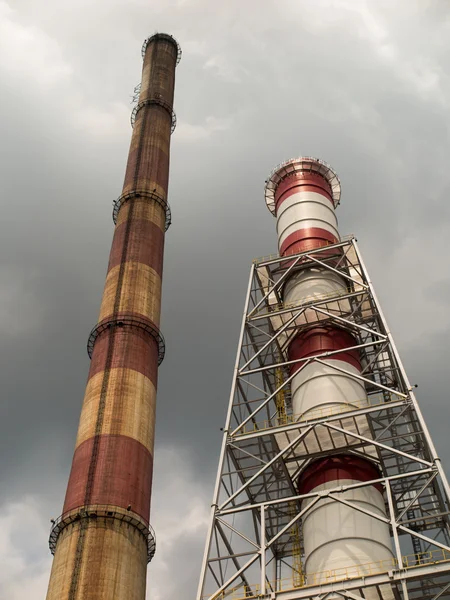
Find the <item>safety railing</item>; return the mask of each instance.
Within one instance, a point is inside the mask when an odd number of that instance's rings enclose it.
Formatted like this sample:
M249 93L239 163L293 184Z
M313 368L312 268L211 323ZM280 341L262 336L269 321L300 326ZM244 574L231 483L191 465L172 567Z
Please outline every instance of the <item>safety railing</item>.
M349 294L348 290L344 290L340 293L337 291L333 291L326 293L309 295L302 298L298 301L289 303L277 302L268 306L264 305L259 309L254 312L254 315L260 316L263 314L267 314L271 316L274 313L279 311L300 308L305 305L315 302L330 300L338 302L342 301L342 298ZM361 289L355 289L356 292L364 293L367 287L360 284L357 286Z
M240 430L241 434L247 434L259 431L301 422L305 422L336 415L358 410L381 405L398 398L395 394L386 392L386 395L391 399L387 401L385 397L379 397L377 401L368 401L367 397L360 400L354 401L350 404L341 404L337 406L326 406L318 407L306 413L298 415L299 414L281 415L279 414L271 419L266 419L261 421L249 422Z
M89 520L92 522L98 522L104 520L114 521L135 527L145 538L147 545L147 561L150 562L154 556L156 551L156 538L153 528L137 514L132 511L119 508L113 505L96 505L82 505L64 513L56 519L52 520L49 541L49 547L52 554L55 554L59 536L65 528L83 520Z
M450 552L442 548L430 551L403 556L400 567L398 561L394 558L387 560L372 562L319 572L306 575L304 582L301 586L295 585L292 577L266 583L266 592L282 592L305 587L314 586L379 574L402 569L412 569L425 565L450 561ZM231 588L217 595L205 595L203 599L216 600L241 600L261 596L261 588L260 584L246 586L242 585Z

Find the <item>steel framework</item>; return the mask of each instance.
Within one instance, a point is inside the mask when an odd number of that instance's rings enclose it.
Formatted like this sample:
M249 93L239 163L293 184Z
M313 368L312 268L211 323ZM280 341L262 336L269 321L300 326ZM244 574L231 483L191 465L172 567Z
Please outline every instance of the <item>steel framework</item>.
M336 244L285 257L273 256L255 260L251 270L223 439L197 599L270 597L283 599L341 597L355 600L441 598L450 597L450 488L372 286L355 239L351 236ZM305 418L292 413L289 364L300 363L302 368L312 361L323 362L332 352L288 362L286 350L294 333L315 323L348 329L356 340L363 366L362 375L349 374L364 383L368 399L361 399L361 407L319 409ZM306 575L302 571L302 517L325 496L333 502L341 502L389 525L395 559ZM343 447L347 453L369 457L378 464L382 475L379 479L319 492L299 495L295 484L299 474L311 460L332 454ZM334 270L348 282L347 293L337 296L314 296L294 305L283 304L281 289L291 271L300 266ZM364 487L378 482L384 487L387 517L383 517L344 499L341 493L353 487Z

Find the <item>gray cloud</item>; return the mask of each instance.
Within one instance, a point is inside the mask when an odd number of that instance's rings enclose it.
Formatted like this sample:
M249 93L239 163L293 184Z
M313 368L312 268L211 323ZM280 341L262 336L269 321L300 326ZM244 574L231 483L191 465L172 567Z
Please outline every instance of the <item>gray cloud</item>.
M149 569L150 595L155 598L194 594L202 554L204 519L209 507L248 273L252 258L276 250L275 222L264 206L262 188L269 171L285 158L301 154L319 156L332 164L342 179L343 197L338 216L342 233L355 232L412 380L419 382L419 398L439 450L450 465L445 424L448 413L446 353L450 331L447 241L449 234L449 21L446 3L339 0L275 1L210 3L205 0L116 0L44 2L0 0L0 125L1 129L0 354L3 373L0 409L0 501L12 527L19 525L9 506L28 506L42 531L48 519L60 512L69 469L88 364L84 343L97 316L112 235L111 202L120 193L129 141L130 96L140 77L140 43L157 28L177 36L185 52L177 72L176 103L178 126L173 138L170 189L173 223L167 235L163 297L163 327L168 353L160 372L156 454L157 468L152 515L163 554ZM19 527L14 536L24 565L32 565L40 584L12 589L7 569L0 581L0 597L42 599L49 563L43 533L29 551L24 530ZM187 457L173 471L173 480L157 469L170 464L170 456L188 451ZM164 570L169 562L180 577L164 589ZM184 527L180 541L171 536L176 520ZM179 499L172 504L175 482L179 482Z

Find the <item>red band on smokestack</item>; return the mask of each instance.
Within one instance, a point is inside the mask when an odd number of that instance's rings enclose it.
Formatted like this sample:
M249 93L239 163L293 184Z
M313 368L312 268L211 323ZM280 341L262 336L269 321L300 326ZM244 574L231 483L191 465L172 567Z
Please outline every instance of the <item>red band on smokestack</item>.
M97 339L94 346L88 379L106 369L124 368L134 370L149 378L156 387L157 381L158 345L154 338L145 331L141 329L129 327L119 328L115 327L102 332ZM115 336L111 351L111 336Z
M311 191L320 194L329 200L334 208L334 204L332 198L332 190L330 185L323 177L316 173L308 172L300 172L284 179L279 184L275 193L275 206L276 214L281 203L292 195L302 192Z
M288 360L297 360L321 354L328 351L335 351L357 345L355 338L348 332L339 328L329 329L322 327L316 327L296 336L289 345L288 356ZM361 367L358 350L354 349L337 353L328 358L347 362L356 368L360 371ZM291 374L300 369L303 363L298 363L291 366Z
M320 485L333 481L338 482L344 480L351 480L363 482L380 478L380 473L374 464L364 459L349 455L340 455L317 460L307 467L304 472L299 476L298 489L299 494L307 494L316 488ZM373 486L382 493L383 489L379 482Z
M157 130L163 139L168 139L170 136L170 127L171 119L166 110L156 105L150 105L153 118L146 120L144 137L147 141L145 147L145 155L143 161L140 146L130 150L125 177L124 186L124 191L135 189L142 189L147 190L157 186L167 191L168 186L169 168L169 161L168 150L162 149L156 145L152 137ZM144 125L140 118L135 127L136 135ZM149 110L148 107L141 110Z
M147 265L153 269L158 275L162 276L164 244L164 232L154 223L150 221L142 219L134 219L133 226L127 235L128 223L122 223L116 227L112 244L108 268L108 272L122 262L137 262ZM123 249L125 245L126 238L126 252L124 257Z
M321 228L304 228L298 230L291 234L285 239L280 248L279 253L282 256L286 256L302 252L306 252L311 250L338 243L339 241L333 234L326 230ZM321 252L320 257L325 258L327 252Z
M144 445L134 439L124 435L110 435L106 434L92 437L79 445L75 451L63 511L64 513L85 504L114 505L126 509L130 504L132 510L138 514L148 523L150 506L151 486L153 466L153 457ZM86 499L86 490L88 486L89 469L94 445L96 454L98 458L89 495Z

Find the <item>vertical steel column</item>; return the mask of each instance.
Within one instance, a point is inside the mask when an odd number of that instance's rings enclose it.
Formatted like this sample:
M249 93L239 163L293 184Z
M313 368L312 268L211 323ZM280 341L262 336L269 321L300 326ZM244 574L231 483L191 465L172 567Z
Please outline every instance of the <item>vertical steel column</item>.
M197 594L197 599L201 599L203 594L203 589L207 567L208 554L211 546L214 526L220 493L221 481L225 458L227 441L228 437L233 405L233 401L236 385L236 378L239 369L240 353L240 348L243 340L246 320L251 293L254 270L254 266L252 265L249 278L242 319L239 336L238 347L233 375L232 384L229 401L219 460L219 465L213 495L213 500L211 507L210 519L201 569L200 579Z
M55 555L46 600L145 600L146 565L155 552L155 539L149 524L153 461L157 369L164 356L164 342L159 330L164 239L170 216L167 200L169 168L170 136L176 122L172 108L176 65L180 58L180 47L168 34L156 34L145 41L143 48L143 66L140 96L132 115L133 132L122 194L115 203L113 216L116 224L98 323L89 336L88 351L92 360L81 414L74 456L62 514L51 529L50 546Z
M352 241L354 247L376 305L378 313L386 329L388 338L403 376L408 388L409 394L419 421L427 440L428 446L437 469L438 469L447 498L450 498L450 485L442 465L441 459L438 455L427 426L424 419L418 402L413 391L413 387L410 383L396 346L379 303L378 299L367 271L357 244L356 240Z

